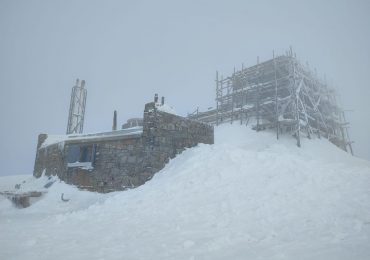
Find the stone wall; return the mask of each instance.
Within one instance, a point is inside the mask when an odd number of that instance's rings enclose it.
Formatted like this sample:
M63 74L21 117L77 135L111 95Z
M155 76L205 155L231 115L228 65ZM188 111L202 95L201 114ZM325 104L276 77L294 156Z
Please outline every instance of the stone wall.
M154 174L163 168L168 161L187 148L194 147L199 143L214 144L213 127L202 123L164 112L158 110L154 102L146 104L144 112L144 116L143 131L141 135L131 136L118 136L107 140L101 137L77 140L68 140L61 143L50 145L46 147L41 146L42 142L46 139L47 135L41 134L39 138L34 171L34 176L39 177L45 171L45 175L58 175L60 179L68 183L76 185L80 187L101 192L106 192L134 187L141 185L153 177ZM95 158L92 169L85 169L81 167L68 167L67 159L67 154L70 146L75 144L86 145L94 145L95 149Z
M39 148L37 151L34 173L34 177L40 177L43 172L47 175L58 175L59 178L67 183L77 185L82 188L104 192L124 189L130 187L135 187L144 183L151 175L151 173L147 173L142 169L143 154L142 137L122 136L112 140L105 140L104 138L70 141L65 141L57 144L53 144L43 148ZM95 158L92 169L85 169L81 167L68 167L68 163L66 158L70 146L76 144L85 145L94 145L96 149L95 152ZM41 139L48 135L42 134Z
M64 172L66 168L66 164L64 160L64 150L63 143L59 143L51 145L41 148L42 143L47 139L48 135L46 134L40 134L38 138L37 150L35 162L34 167L34 177L40 177L44 171L48 175L58 175L62 172Z
M142 138L141 137L132 137L115 140L104 141L106 140L85 142L85 144L94 144L96 148L95 155L96 153L95 161L92 169L90 170L82 169L78 167L67 167L67 171L64 171L61 175L61 179L65 180L67 183L76 184L92 190L97 190L103 192L125 189L125 188L138 186L144 183L150 176L150 174L146 173L142 167L143 153ZM65 152L68 152L68 146L75 143L67 143L65 146Z
M157 109L154 102L148 104L146 104L144 112L143 139L143 143L145 148L146 168L151 168L151 172L156 172L162 169L169 160L187 148L195 147L198 143L213 144L214 142L214 136L213 127L198 121L195 121L161 111Z

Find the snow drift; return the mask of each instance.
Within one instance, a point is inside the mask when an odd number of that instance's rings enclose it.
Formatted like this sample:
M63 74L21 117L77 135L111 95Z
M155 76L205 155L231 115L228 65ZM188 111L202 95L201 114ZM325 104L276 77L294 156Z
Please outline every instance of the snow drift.
M215 145L202 145L187 150L173 160L149 182L138 188L122 192L103 194L82 191L58 181L51 186L43 199L26 209L15 209L8 200L0 198L0 259L316 259L369 259L370 247L370 163L351 156L325 140L303 140L302 148L298 148L290 137L275 140L274 134L266 132L257 133L244 127L227 125L216 128ZM36 180L32 177L22 184L21 189L44 189L43 185L49 181L46 176ZM9 180L5 177L0 179L3 189ZM61 192L70 200L66 203L60 200Z

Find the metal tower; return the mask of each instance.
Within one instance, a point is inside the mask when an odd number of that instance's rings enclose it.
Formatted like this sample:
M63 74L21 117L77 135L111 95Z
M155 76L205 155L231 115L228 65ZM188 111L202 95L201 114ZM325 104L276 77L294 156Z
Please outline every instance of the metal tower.
M76 133L78 134L83 132L84 117L85 111L87 91L84 87L85 85L85 81L83 80L81 81L81 85L79 79L77 79L76 84L72 89L70 104L68 121L67 130L66 134L72 134Z

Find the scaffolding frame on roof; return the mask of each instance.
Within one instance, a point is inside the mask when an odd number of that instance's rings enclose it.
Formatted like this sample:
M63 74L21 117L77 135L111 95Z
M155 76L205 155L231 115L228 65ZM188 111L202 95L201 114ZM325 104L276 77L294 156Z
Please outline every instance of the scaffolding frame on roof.
M352 144L350 140L344 111L338 105L335 90L319 79L316 72L312 72L308 65L301 65L291 48L285 55L275 56L274 52L272 59L260 63L258 57L256 65L236 71L235 69L231 76L227 77L220 76L216 71L216 108L202 113L197 109L195 113L189 114L189 118L196 119L214 125L238 121L242 124L248 124L251 118L255 119L252 128L258 131L266 129L275 129L277 138L284 133L289 133L296 138L297 146L301 147L301 136L305 135L310 139L313 135L326 138L342 149L353 154Z

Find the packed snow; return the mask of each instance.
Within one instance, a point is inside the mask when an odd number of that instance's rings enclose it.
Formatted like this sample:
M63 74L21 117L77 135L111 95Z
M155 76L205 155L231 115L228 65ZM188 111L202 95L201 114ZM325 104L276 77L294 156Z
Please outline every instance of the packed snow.
M370 259L370 162L353 157L323 139L302 140L302 148L296 147L292 137L284 137L277 142L273 133L265 132L255 132L243 126L224 125L215 129L215 145L201 145L185 151L174 159L151 180L144 185L127 191L102 194L79 190L58 180L44 176L38 179L27 177L20 190L44 190L48 192L29 208L17 209L5 198L0 198L0 259L207 259L315 259L330 260L353 259L360 260ZM2 189L14 189L14 178L2 177L0 181ZM43 185L56 181L47 189ZM69 202L61 201L61 193Z
M156 108L160 111L165 112L171 114L178 115L174 108L171 106L165 103L163 104L159 103L155 103Z

